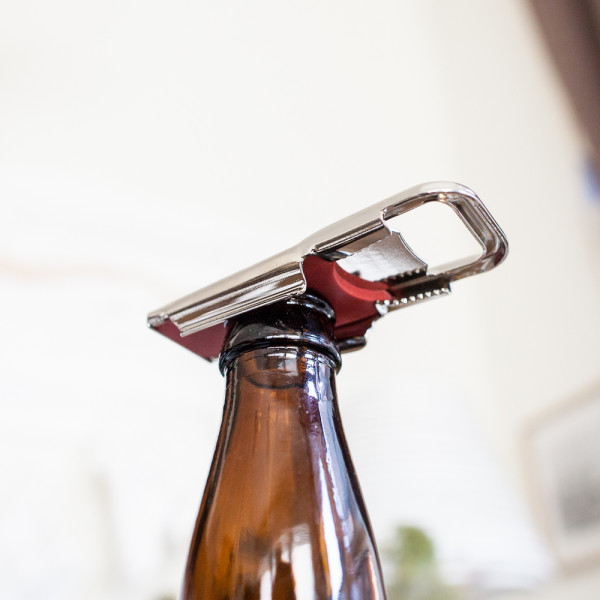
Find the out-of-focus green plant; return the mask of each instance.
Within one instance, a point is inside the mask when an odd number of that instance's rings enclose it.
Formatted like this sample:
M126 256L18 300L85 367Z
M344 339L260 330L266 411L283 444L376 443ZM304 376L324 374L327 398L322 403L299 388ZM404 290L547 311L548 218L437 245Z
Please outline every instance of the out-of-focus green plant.
M424 531L415 527L402 526L397 528L392 542L384 551L384 556L391 567L391 579L387 584L388 600L460 600L461 596L458 590L453 589L442 582L439 574L435 558L434 544Z

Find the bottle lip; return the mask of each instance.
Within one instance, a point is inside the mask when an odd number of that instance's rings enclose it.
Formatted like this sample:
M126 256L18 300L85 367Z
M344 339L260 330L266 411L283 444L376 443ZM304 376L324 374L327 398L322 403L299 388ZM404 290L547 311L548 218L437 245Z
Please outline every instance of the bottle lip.
M332 326L335 324L336 317L335 312L331 305L322 297L312 292L307 292L301 295L291 297L283 301L283 304L301 306L311 310L319 312L330 321Z
M308 348L326 355L334 364L337 372L341 366L341 356L334 335L335 313L327 301L312 293L307 293L300 296L290 298L255 310L231 320L228 324L228 333L224 347L219 357L219 369L224 376L231 362L241 354L257 349L290 347L297 348Z

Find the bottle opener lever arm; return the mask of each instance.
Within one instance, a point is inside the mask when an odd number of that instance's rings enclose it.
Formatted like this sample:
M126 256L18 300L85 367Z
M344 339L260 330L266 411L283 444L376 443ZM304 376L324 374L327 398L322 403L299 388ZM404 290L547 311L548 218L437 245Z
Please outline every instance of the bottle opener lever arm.
M269 259L180 299L148 315L148 325L208 360L217 358L222 348L226 333L226 321L247 311L310 291L320 294L331 304L336 313L335 335L341 351L361 348L365 343L365 334L375 320L392 310L449 293L451 282L489 270L502 262L508 251L507 240L497 223L473 191L459 184L442 182L418 186L369 207L317 232L297 245ZM450 206L481 247L481 254L474 260L444 267L440 272L432 272L427 263L414 253L400 233L391 228L390 219L430 202L439 202Z

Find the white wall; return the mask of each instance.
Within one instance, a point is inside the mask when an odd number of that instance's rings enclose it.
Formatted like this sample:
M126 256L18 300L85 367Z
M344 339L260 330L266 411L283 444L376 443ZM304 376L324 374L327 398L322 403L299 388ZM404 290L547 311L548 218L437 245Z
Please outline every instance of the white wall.
M2 597L93 598L152 598L176 590L219 423L223 383L216 369L145 329L144 314L168 301L295 243L318 227L418 183L448 178L476 189L506 231L512 248L508 261L492 274L457 283L453 297L392 315L374 327L367 350L348 356L339 378L339 391L348 435L378 538L383 543L394 524L414 520L433 531L447 576L544 586L536 598L589 598L584 586L600 577L592 572L552 587L553 556L529 511L526 488L531 474L522 458L523 431L532 418L600 378L597 343L600 326L600 210L590 197L583 178L584 143L522 2L461 0L308 3L42 2L6 3L0 19L0 199L0 282L3 297L0 457L7 492L0 496L0 561L9 567L0 577Z

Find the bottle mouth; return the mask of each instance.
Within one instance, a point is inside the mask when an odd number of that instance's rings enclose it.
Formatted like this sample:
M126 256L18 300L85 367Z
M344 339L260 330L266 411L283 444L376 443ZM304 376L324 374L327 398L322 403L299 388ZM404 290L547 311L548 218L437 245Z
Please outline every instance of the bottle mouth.
M334 335L335 313L331 306L320 297L312 293L305 294L265 306L232 319L227 325L228 331L224 347L219 357L219 369L224 376L232 361L243 353L258 349L290 347L309 348L325 355L332 360L337 372L341 366L341 357Z

